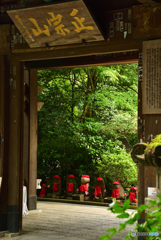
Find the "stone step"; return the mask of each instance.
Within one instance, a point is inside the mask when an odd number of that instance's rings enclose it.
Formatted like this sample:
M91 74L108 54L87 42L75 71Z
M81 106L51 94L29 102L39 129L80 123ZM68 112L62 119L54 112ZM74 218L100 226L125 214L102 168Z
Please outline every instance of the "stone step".
M15 237L20 235L19 232L15 233L10 233L8 232L4 234L4 237Z
M3 237L14 237L20 235L19 233L10 233L7 231L0 231L0 238Z
M8 234L8 231L0 231L0 237L4 237L7 232Z

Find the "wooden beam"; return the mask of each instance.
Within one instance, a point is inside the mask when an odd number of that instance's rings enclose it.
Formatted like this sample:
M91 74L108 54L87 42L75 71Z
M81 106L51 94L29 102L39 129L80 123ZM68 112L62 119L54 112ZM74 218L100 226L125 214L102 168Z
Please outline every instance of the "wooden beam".
M161 3L158 2L154 0L136 0L139 2L143 4L152 5L154 6L155 4L155 6L160 5L161 5Z
M134 42L110 44L106 41L104 41L98 45L85 44L84 46L80 47L71 48L61 49L52 50L36 52L30 52L13 54L14 59L18 61L26 61L52 59L62 58L73 57L78 57L88 55L94 55L109 53L113 53L131 51L137 51L142 48L142 42Z
M118 64L134 63L138 62L138 52L133 52L129 51L131 52L127 52L115 54L106 54L94 55L82 57L67 58L59 59L46 60L36 61L29 61L25 63L26 68L31 68L42 69L49 68L53 69L64 68L69 68L87 66L113 65Z

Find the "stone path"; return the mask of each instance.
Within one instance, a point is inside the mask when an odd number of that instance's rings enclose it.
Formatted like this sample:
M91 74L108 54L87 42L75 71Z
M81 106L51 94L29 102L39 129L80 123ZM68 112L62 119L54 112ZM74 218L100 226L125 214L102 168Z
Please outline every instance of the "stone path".
M23 218L23 234L19 236L10 238L9 236L7 239L18 240L81 240L99 240L99 237L105 234L108 228L118 227L120 223L126 221L124 220L116 218L116 215L107 210L107 207L94 206L71 204L66 203L46 202L38 202L36 211L30 211L29 215ZM113 240L122 240L132 227L128 227L128 229L116 235L111 238ZM135 211L133 210L128 210L129 214ZM2 240L7 238L1 238Z

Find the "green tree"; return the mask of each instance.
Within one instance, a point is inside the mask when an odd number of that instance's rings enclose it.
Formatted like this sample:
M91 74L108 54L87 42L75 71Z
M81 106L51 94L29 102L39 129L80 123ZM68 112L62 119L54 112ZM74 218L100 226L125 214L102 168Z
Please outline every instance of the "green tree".
M38 114L39 118L38 127L38 177L48 176L52 178L53 174L59 174L65 178L71 172L78 177L77 181L82 174L89 174L94 182L95 177L101 174L108 182L116 179L117 174L113 174L115 169L119 164L124 171L119 171L121 181L126 185L136 180L136 167L130 157L122 147L120 142L115 140L120 136L124 136L130 141L131 145L136 143L137 130L136 126L137 110L137 64L127 65L93 67L72 69L50 70L46 71L42 70L38 70L38 84L45 87L39 95L38 100L45 103L42 109ZM128 173L132 180L128 181ZM128 166L129 171L125 171ZM110 171L107 169L111 166ZM133 171L133 177L131 176Z

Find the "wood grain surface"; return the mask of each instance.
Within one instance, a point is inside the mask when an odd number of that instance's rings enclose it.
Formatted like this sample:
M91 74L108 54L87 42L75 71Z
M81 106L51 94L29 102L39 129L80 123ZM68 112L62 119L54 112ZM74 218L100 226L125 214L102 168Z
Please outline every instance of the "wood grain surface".
M32 8L13 10L7 11L7 12L31 48L36 47L40 47L62 45L86 42L99 41L104 39L94 20L82 0L78 0L80 1L75 1L56 4Z

